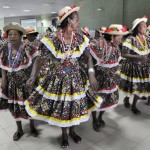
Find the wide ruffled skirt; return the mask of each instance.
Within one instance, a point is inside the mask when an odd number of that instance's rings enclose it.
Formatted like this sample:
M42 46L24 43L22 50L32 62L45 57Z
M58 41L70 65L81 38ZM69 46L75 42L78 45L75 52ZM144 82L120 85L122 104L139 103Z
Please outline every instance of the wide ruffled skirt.
M61 64L50 70L47 75L40 80L40 83L36 89L25 102L26 108L27 111L30 116L36 119L45 121L49 123L51 125L55 125L61 127L68 127L76 125L78 125L82 122L84 122L88 120L89 119L91 110L95 108L96 106L100 106L102 102L102 98L94 93L90 88L89 82L86 74L82 69L77 66L71 65L65 65Z
M127 95L125 96L131 96L132 94L136 95L140 97L145 96L147 97L150 96L150 85L149 68L149 64L147 61L146 63L142 62L128 60L124 60L123 64L122 62L121 72L120 77L121 75L121 80L120 82L119 89Z

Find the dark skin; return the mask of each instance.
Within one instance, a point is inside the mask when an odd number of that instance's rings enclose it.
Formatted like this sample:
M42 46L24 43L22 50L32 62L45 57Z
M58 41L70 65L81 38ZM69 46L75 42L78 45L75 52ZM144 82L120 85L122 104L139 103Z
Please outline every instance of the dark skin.
M132 105L130 107L129 98L130 97L125 97L124 101L124 105L126 108L130 108L131 107L132 112L137 115L142 113L140 112L141 111L137 109L136 105L139 98L137 95L134 95L134 97ZM138 27L138 31L137 36L138 36L140 40L143 44L144 46L145 42L143 36L147 35L146 34L147 28L147 26L145 22L141 22ZM141 61L139 62L143 63L147 61L149 61L149 57L148 53L147 55L138 55L124 54L123 57L129 59L134 59L136 61ZM150 97L148 97L148 101L147 105L149 105L150 107Z
M36 39L36 35L33 33L29 34L26 35L28 40L31 42L32 42Z
M93 129L97 132L98 132L101 130L99 129L105 127L105 123L103 119L103 114L104 116L105 111L100 111L99 115L98 116L97 118L97 112L95 111L92 112L93 122ZM118 46L122 43L123 39L123 36L121 35L113 36L112 34L112 38L111 36L113 42L109 42L107 41L108 46L112 46L113 49L116 49L114 48ZM100 40L99 43L101 48L103 49L104 45L104 41L102 40ZM119 67L116 67L116 72L118 68ZM109 99L108 100L109 102Z
M65 44L69 44L71 41L71 37L72 33L76 33L78 30L80 23L79 18L77 12L75 12L74 15L73 19L68 19L68 26L66 28L62 29L64 36L64 40ZM35 75L38 74L39 71L41 66L44 61L43 59L39 57L35 61L31 75L30 79L27 81L27 85L31 88L33 87L35 80ZM67 130L67 127L62 127L62 142L61 144L62 148L65 148L69 146ZM69 134L72 139L77 143L80 143L82 139L75 131L74 126L70 126L72 127L69 127ZM93 72L90 72L89 75L89 80L92 87L95 91L98 89L98 84L96 80L95 75ZM89 52L85 53L84 54L84 58L85 56L88 66L88 68L94 68L92 58ZM58 30L57 35L57 36L61 41L61 31L59 32Z
M21 36L20 33L16 30L9 30L8 33L8 38L10 42L12 45L12 54L17 54L17 52L21 43L22 34ZM22 128L22 124L21 121L16 121L17 129L17 130L13 136L13 140L16 141L17 141L21 138L24 133ZM6 74L6 70L3 70L2 68L2 81L1 86L2 90L5 90L6 88L7 78ZM39 134L38 133L34 125L34 120L30 120L30 124L31 132L32 136L36 136L35 137Z

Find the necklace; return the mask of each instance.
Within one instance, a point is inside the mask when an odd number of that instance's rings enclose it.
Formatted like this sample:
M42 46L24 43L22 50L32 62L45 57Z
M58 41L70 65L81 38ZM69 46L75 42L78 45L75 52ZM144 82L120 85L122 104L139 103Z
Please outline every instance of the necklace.
M104 48L102 50L102 55L101 60L102 62L101 63L105 64L109 59L112 52L113 47L111 46L113 45L109 46L108 45L106 41L107 40L104 40Z
M15 68L17 66L21 53L21 44L14 59L13 61L12 58L12 45L11 43L8 47L9 54L8 55L9 66L12 66L10 67Z
M137 41L138 41L143 49L148 49L147 45L147 41L145 36L143 36L144 41L144 45L143 43L140 39L139 36L136 36Z
M61 38L63 49L65 54L63 59L60 61L62 62L67 58L71 58L72 54L73 54L74 50L71 50L71 46L73 41L74 34L72 31L71 35L71 39L70 44L65 44L64 36L62 32L61 33Z

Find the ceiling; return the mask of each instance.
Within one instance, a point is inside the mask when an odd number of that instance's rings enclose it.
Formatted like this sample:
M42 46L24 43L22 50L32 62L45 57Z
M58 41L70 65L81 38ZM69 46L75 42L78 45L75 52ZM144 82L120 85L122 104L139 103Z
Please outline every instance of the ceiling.
M41 15L53 15L53 13L55 13L57 14L59 10L65 6L69 6L74 5L74 0L0 0L0 18L7 17L25 16ZM6 7L10 7L8 8L6 8Z

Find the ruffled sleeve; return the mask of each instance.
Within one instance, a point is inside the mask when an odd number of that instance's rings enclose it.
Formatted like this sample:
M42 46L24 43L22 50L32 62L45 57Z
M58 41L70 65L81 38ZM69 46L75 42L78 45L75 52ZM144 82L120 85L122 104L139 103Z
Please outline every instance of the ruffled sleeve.
M149 54L149 49L150 47L149 47L145 49L142 48L140 44L136 39L137 38L133 36L129 36L125 41L123 44L123 48L122 53L132 54L145 55Z
M62 59L66 58L66 54L65 54L63 46L60 40L56 37L49 38L45 37L40 41L45 45L42 47L41 48L41 55L42 57L46 57L51 54L56 58L58 59ZM76 34L77 41L78 45L76 45L76 42L75 44L73 40L73 46L72 53L71 57L73 58L80 57L86 49L87 51L88 49L89 43L89 39L85 36L79 35L81 34ZM51 52L48 52L49 51Z

